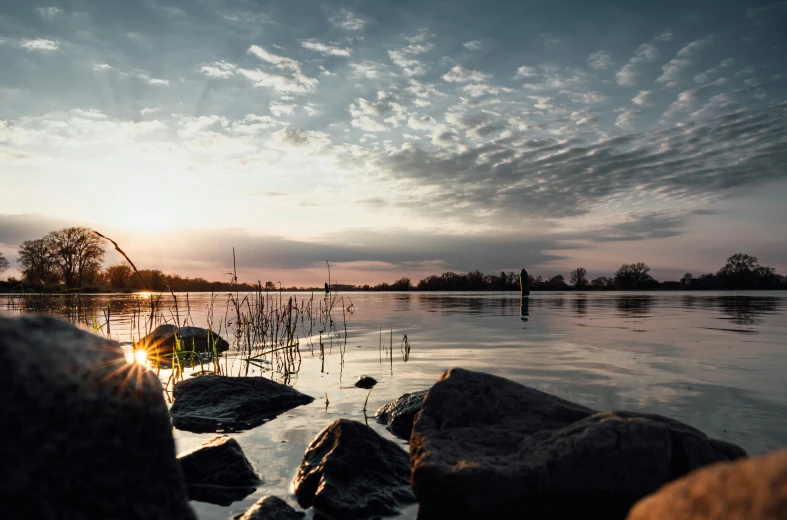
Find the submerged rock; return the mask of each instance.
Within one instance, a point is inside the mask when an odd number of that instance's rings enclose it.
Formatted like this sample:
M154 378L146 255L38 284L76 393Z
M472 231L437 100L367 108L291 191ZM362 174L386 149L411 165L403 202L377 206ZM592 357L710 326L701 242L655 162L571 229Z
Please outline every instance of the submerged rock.
M229 350L229 343L214 332L198 327L180 327L170 324L164 324L157 327L149 334L134 344L134 349L144 349L150 353L157 348L161 354L171 353L174 349L175 343L175 334L177 333L183 344L183 350L201 353L212 352L215 342L216 352L220 353Z
M262 377L235 377L206 375L182 381L174 386L174 402L170 410L173 425L178 429L195 432L239 431L255 427L285 411L313 401L312 397L305 395L290 387Z
M226 436L215 436L196 449L177 458L179 462L187 485L187 492L190 500L207 502L225 506L242 499L255 491L259 478L236 440Z
M273 496L266 496L259 500L247 510L244 514L235 516L233 520L299 520L306 515L302 512L297 511L279 497Z
M414 425L410 441L413 486L420 506L419 518L493 518L508 515L540 517L574 517L623 518L634 503L667 482L703 465L745 456L745 452L737 446L709 438L703 433L680 422L656 415L616 412L601 413L496 376L454 368L447 372L429 391Z
M364 375L359 377L355 384L356 387L366 389L370 389L377 384L377 380L369 376Z
M294 482L295 493L302 507L312 507L327 514L336 519L345 519L397 513L399 504L414 502L414 497L410 485L410 464L406 453L399 445L382 437L363 423L342 419L336 421L321 431L308 447Z
M120 518L132 520L159 518L193 520L195 516L188 503L185 486L175 455L175 444L161 385L155 374L138 365L128 364L118 344L81 330L66 322L46 316L21 316L12 318L0 316L0 364L5 372L0 383L4 397L0 409L3 425L0 429L0 492L3 510L15 517L43 519L82 518Z
M379 423L388 424L387 429L392 432L396 436L405 440L409 440L415 415L420 411L424 398L429 390L424 390L416 392L404 394L393 402L383 406L376 411L375 417Z
M695 471L661 488L658 492L643 499L632 508L627 520L659 520L663 519L682 520L770 520L787 518L787 449L760 457L733 462L719 463Z

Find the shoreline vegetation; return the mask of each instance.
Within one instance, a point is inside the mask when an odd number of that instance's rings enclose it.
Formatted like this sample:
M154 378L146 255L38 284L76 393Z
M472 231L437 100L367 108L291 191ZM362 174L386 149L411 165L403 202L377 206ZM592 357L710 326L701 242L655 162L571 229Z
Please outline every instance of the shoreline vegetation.
M331 283L330 278L324 287L284 286L279 282L239 282L236 277L226 282L180 276L176 273L168 274L156 269L138 269L113 240L89 228L71 227L52 232L39 239L24 241L19 248L17 262L22 275L21 279L10 277L5 281L0 280L0 293L130 293L142 291L161 292L220 292L235 291L320 292L329 287L333 291L515 291L520 289L519 275L511 271L488 274L478 270L462 273L449 271L439 275L430 275L415 283L407 277L388 283L358 285ZM650 266L641 262L623 265L609 277L603 276L588 280L586 269L580 267L570 272L568 280L561 274L546 278L529 274L530 290L535 291L707 290L787 290L787 277L776 273L774 268L760 265L757 257L738 253L731 256L718 271L697 276L687 273L680 279L660 282L650 275ZM110 241L127 261L103 268L105 240ZM0 251L0 276L11 266L6 257Z

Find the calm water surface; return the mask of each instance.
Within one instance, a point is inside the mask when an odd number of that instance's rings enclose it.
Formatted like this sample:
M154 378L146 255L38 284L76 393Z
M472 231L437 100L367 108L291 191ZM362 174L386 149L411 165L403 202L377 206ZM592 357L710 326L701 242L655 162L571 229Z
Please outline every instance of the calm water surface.
M314 403L291 411L256 429L234 434L264 480L255 494L228 507L192 502L200 519L224 519L243 510L262 496L273 493L295 504L290 485L307 445L320 430L340 417L366 421L363 407L367 392L352 386L357 377L366 373L380 381L370 394L367 414L404 393L429 387L445 369L458 366L493 373L597 409L624 409L662 414L690 424L711 435L743 446L751 455L787 447L787 292L532 293L523 310L517 293L344 293L355 305L355 312L347 315L347 343L342 367L340 350L345 338L325 340L326 350L324 369L316 347L312 353L306 340L301 338L302 367L287 382L315 399ZM102 309L111 301L110 334L115 339L129 342L132 314L137 307L138 295L80 296L80 313L102 317ZM196 326L206 326L210 295L193 294L189 296L190 316ZM211 436L173 430L180 452L192 449ZM2 295L0 310L19 310L25 302ZM392 359L379 351L380 342L394 346ZM224 316L224 304L214 303L214 321ZM383 436L396 440L370 418L367 422ZM407 357L400 347L405 333L412 348ZM404 518L415 518L414 506L403 511ZM265 374L282 382L282 374ZM178 297L181 314L185 294ZM162 299L166 306L172 303L171 296ZM330 402L326 410L325 394Z

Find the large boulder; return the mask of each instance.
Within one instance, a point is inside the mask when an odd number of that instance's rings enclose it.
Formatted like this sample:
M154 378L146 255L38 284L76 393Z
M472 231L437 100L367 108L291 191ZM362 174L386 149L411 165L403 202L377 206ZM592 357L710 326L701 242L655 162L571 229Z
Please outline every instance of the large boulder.
M341 419L336 421L321 431L308 447L294 482L295 493L302 507L313 507L337 520L358 518L396 513L400 503L412 503L414 498L410 485L410 465L406 452L397 444L380 436L368 426L360 422Z
M302 512L297 511L279 497L273 496L267 496L260 499L243 514L235 516L233 520L299 520L306 515Z
M51 317L40 316L0 317L0 365L4 369L0 390L5 397L0 404L0 502L4 511L14 517L44 519L83 518L120 518L134 520L161 518L191 520L196 517L189 506L185 487L176 457L171 425L160 382L154 374L139 365L128 364L119 345Z
M134 349L143 349L151 355L158 349L160 356L173 352L175 345L175 336L179 337L182 342L182 348L186 351L193 351L199 353L209 353L213 351L214 343L217 354L229 350L229 343L215 332L199 327L180 327L170 324L164 324L155 328L151 333L134 343Z
M246 457L237 441L229 436L223 435L213 437L194 450L178 457L179 462L187 485L187 492L190 500L206 502L227 506L234 502L242 499L254 492L259 481L259 477Z
M379 423L388 425L387 429L396 436L405 440L409 440L415 415L420 411L424 398L428 390L424 390L416 392L404 394L394 401L379 408L375 413L375 417Z
M496 376L454 368L429 390L414 424L410 442L411 459L413 464L412 482L420 507L419 518L489 518L526 514L530 517L574 517L623 518L634 503L666 483L700 466L746 456L741 448L709 437L694 428L662 416L624 412L602 413Z
M313 401L312 397L305 395L290 387L262 377L234 377L206 375L182 381L175 385L173 393L174 402L170 410L173 425L179 429L200 433L223 431L239 431L256 427L283 412Z
M695 471L661 488L658 492L643 499L634 506L628 516L628 520L771 520L787 518L787 449L760 457L732 462L718 463Z

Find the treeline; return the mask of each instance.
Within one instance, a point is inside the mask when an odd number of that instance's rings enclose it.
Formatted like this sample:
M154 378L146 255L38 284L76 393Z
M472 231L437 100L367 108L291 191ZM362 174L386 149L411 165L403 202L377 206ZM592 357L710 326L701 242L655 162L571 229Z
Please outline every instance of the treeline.
M123 263L103 268L102 264L105 253L105 240L88 227L70 227L49 233L42 238L23 242L19 249L17 262L23 279L9 278L8 282L0 282L0 291L31 290L57 291L86 290L138 291L148 289L152 291L203 292L251 291L256 289L290 291L321 291L324 287L286 287L271 281L257 284L209 281L203 278L191 278L149 269L134 271L128 264ZM650 275L650 267L642 262L623 265L608 277L601 276L588 281L586 268L572 270L567 281L561 273L549 278L529 276L530 289L535 291L566 290L584 290L725 289L740 290L763 289L787 289L787 279L770 267L760 265L757 257L739 253L731 256L717 272L704 274L696 277L687 272L680 280L659 282ZM519 274L510 271L489 275L476 270L466 273L447 272L440 275L430 275L414 284L410 278L404 277L392 283L382 283L375 285L331 285L331 290L393 291L511 291L520 289ZM8 260L0 251L0 275L10 267Z

